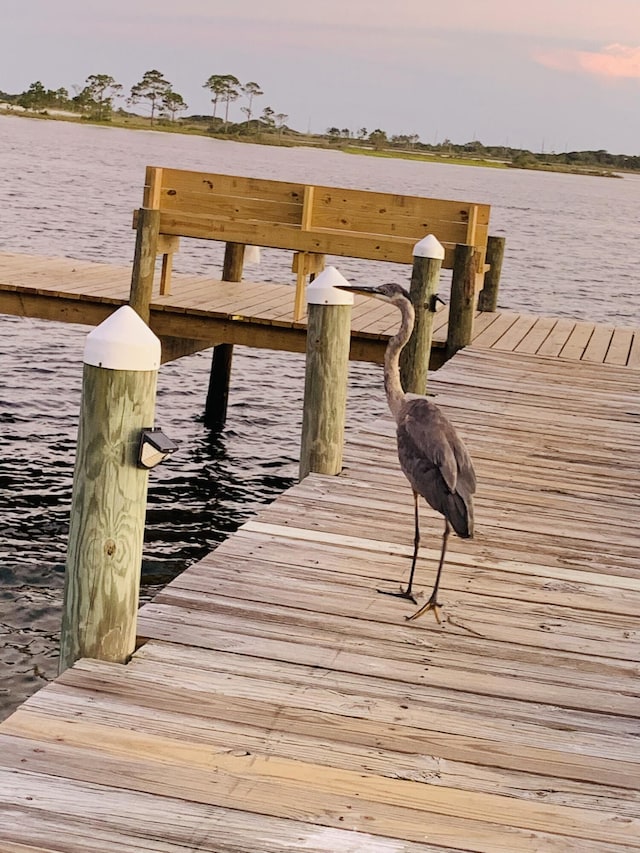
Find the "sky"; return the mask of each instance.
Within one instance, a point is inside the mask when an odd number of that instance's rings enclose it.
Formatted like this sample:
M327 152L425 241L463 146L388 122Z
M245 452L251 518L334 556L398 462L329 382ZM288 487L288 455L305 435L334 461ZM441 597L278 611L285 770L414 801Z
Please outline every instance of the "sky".
M422 142L472 142L550 152L604 148L612 153L640 154L640 0L537 0L528 3L521 0L321 0L178 0L0 0L0 90L18 94L38 79L49 89L82 87L90 74L109 74L129 92L147 70L158 69L190 106L187 113L211 113L210 94L202 85L213 74L234 74L242 83L257 82L265 94L253 102L258 113L267 106L288 116L286 123L299 131L324 132L330 127L384 131L388 134L418 134ZM241 99L231 106L230 119L243 120Z

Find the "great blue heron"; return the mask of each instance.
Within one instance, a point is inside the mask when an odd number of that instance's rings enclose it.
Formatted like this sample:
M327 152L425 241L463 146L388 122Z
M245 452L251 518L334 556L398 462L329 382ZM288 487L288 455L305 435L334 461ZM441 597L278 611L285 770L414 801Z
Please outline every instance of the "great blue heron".
M414 326L415 312L405 290L399 285L391 283L372 287L345 287L341 289L372 295L389 302L400 310L402 319L398 333L390 339L386 349L384 365L384 384L388 404L397 426L397 446L400 465L413 490L415 529L413 554L407 589L389 593L406 598L417 604L412 592L414 576L420 540L418 499L420 494L431 507L443 515L445 520L440 559L433 589L428 601L407 619L412 620L432 609L440 624L438 589L451 527L462 538L472 538L474 525L472 496L476 487L476 477L470 456L452 424L435 403L424 396L405 394L401 384L399 364L400 354L410 337Z

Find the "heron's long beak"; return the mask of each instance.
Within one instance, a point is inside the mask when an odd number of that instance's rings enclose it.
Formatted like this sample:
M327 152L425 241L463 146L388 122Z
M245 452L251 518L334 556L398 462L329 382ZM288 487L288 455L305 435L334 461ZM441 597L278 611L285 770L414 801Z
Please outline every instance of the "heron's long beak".
M379 295L379 289L375 286L354 286L334 285L339 289L352 293L358 293L364 295L370 296L374 295Z

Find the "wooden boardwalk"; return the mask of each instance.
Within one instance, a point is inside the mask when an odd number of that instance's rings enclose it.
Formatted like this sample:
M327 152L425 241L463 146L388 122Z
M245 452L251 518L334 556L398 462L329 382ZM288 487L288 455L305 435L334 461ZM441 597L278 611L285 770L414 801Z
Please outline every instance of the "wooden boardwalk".
M165 357L169 361L176 353L169 340L177 338L194 342L186 351L195 351L221 342L304 353L306 345L306 319L293 321L293 288L289 285L247 281L232 283L201 276L173 274L173 294L153 297L151 308L151 326L163 340ZM118 306L128 302L131 268L62 258L48 258L14 254L0 254L0 313L93 325L99 324ZM640 368L640 329L598 325L590 322L525 315L509 311L477 313L472 341L475 347ZM352 314L352 359L381 363L388 338L397 328L398 316L396 308L358 295ZM446 308L439 311L434 323L434 347L441 350L446 340L448 313Z
M5 853L134 853L311 851L315 853L433 853L448 851L594 853L640 850L640 547L640 370L468 348L429 380L439 403L458 425L475 459L479 480L476 539L452 541L441 592L444 622L440 628L429 615L410 625L403 620L414 606L376 592L407 578L412 536L412 497L395 458L393 425L384 419L350 441L344 473L336 478L313 476L293 487L142 609L138 628L144 643L126 667L84 660L32 697L0 727L0 849ZM432 581L442 520L426 510L417 585L427 589Z

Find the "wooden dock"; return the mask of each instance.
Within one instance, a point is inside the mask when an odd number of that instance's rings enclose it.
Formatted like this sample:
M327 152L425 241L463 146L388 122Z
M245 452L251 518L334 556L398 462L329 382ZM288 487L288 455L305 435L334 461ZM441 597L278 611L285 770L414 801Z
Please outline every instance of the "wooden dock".
M472 347L456 355L430 380L431 390L463 434L478 468L477 535L471 542L452 538L442 586L443 626L428 616L410 624L403 619L414 606L376 592L405 580L411 551L412 497L396 461L392 422L384 419L350 441L344 473L334 478L313 476L293 487L141 610L139 628L142 645L127 666L83 660L35 695L0 726L0 847L3 853L174 853L199 850L214 853L349 853L443 853L447 851L594 853L640 850L640 629L640 551L637 532L640 503L640 370ZM433 578L442 520L426 510L417 584L427 590Z
M163 358L168 361L179 355L223 343L297 352L306 351L306 318L294 320L293 289L290 285L243 281L238 283L206 277L173 273L173 294L152 297L150 325L163 342ZM132 268L63 258L50 258L16 254L0 254L0 313L91 325L99 325L116 307L128 302ZM640 368L640 329L528 315L510 311L476 313L472 340L475 347ZM398 326L398 312L390 305L358 296L352 314L352 338L351 355L352 359L381 363L388 338ZM439 310L434 323L434 366L440 365L447 334L448 309Z

